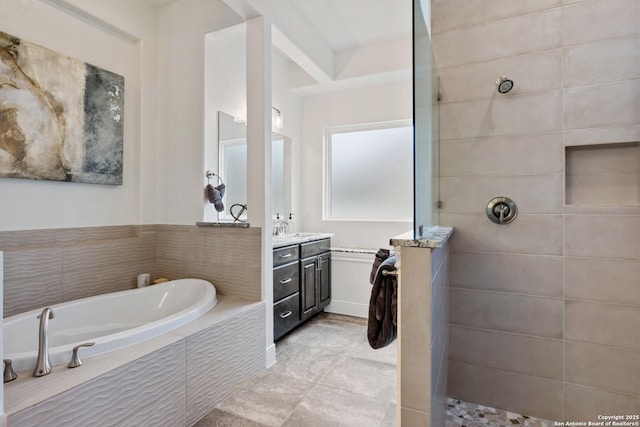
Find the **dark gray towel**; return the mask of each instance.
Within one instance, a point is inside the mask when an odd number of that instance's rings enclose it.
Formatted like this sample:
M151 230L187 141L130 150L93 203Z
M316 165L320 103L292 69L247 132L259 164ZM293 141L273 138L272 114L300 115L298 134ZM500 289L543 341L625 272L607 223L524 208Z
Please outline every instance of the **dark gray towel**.
M381 262L376 272L369 304L369 310L367 336L370 346L375 349L382 348L394 341L397 335L397 277L394 275L383 275L381 271L395 271L395 256L390 256Z
M379 267L382 262L390 256L390 251L387 249L380 248L378 251L375 255L375 257L374 261L370 275L370 283L373 284Z

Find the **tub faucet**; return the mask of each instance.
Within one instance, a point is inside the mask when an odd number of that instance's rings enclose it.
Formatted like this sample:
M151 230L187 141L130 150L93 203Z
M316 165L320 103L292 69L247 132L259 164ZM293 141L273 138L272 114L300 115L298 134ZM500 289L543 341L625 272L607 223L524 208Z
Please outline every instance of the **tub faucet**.
M48 351L48 325L49 319L53 319L55 317L52 309L48 307L44 309L39 317L40 321L39 330L39 346L36 366L33 373L33 377L40 377L49 374L52 369Z

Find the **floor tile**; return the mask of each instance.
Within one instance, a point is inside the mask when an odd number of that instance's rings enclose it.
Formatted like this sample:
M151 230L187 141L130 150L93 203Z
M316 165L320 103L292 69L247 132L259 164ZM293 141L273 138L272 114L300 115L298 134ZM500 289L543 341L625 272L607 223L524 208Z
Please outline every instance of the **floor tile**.
M231 413L225 412L218 409L215 409L202 419L192 427L265 427L265 425L236 415Z
M342 355L332 350L301 345L294 342L290 344L284 349L277 353L277 363L269 369L270 372L304 380L309 382L316 383L333 367Z
M328 387L317 385L303 400L283 425L287 427L311 427L334 426L365 427L379 426L384 418L388 404L360 395Z
M371 360L352 357L345 357L338 362L335 366L320 382L323 385L342 390L347 391L371 398L384 402L388 404L395 401L397 395L396 391L397 385L397 371L396 366Z
M355 341L358 335L365 332L362 330L353 330L333 326L329 326L319 323L315 323L305 330L295 342L296 343L306 345L310 347L322 348L344 353L350 349L355 345Z
M397 340L396 340L387 346L379 349L373 349L369 344L367 337L366 334L361 334L356 337L356 343L347 353L348 356L357 357L359 358L373 360L393 365L397 365Z
M314 384L298 379L273 373L268 370L260 373L245 383L218 406L218 409L270 426L280 426L308 392Z

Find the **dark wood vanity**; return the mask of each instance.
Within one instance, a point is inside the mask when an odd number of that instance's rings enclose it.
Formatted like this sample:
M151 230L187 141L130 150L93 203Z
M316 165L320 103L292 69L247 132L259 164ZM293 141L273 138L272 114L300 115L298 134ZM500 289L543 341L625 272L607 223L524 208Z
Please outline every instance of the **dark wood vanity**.
M329 237L320 239L278 247L273 250L273 283L274 305L274 340L277 340L322 310L331 302L331 262L330 241Z

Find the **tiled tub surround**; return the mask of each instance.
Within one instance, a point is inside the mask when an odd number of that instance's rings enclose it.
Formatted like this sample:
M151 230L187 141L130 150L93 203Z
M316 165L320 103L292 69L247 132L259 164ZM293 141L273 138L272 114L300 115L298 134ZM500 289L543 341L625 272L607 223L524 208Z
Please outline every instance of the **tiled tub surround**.
M227 228L168 225L145 225L15 231L0 232L0 251L4 251L4 316L11 315L35 308L88 296L135 288L136 275L145 272L170 278L198 277L212 282L217 288L218 303L212 311L186 326L139 344L88 359L81 368L70 370L63 365L55 368L51 374L41 378L32 378L29 372L20 372L18 381L5 384L5 408L10 426L42 425L45 418L47 425L160 425L173 426L190 425L207 413L239 382L265 366L265 305L260 302L260 228Z
M64 366L55 367L50 375L39 378L31 377L28 371L20 373L17 381L5 384L5 409L9 427L45 425L52 426L82 425L103 426L190 426L212 410L237 385L265 367L265 303L251 303L230 297L221 296L215 308L191 323L173 331L129 347L87 359L81 368L69 369Z
M514 2L432 0L434 54L441 85L441 224L457 228L451 240L449 392L453 397L554 420L593 420L602 413L637 413L640 406L640 336L637 331L640 320L640 215L637 152L640 139L640 2L636 0L525 0ZM490 223L483 212L487 202L494 196L509 196L517 202L520 213L513 223L501 226ZM516 82L513 91L500 96L493 82L503 74ZM517 36L526 28L526 37Z
M208 228L178 225L145 225L15 231L0 232L0 250L5 252L4 301L4 317L33 309L79 298L134 288L137 274L148 272L154 277L162 276L172 279L190 277L202 278L213 283L219 294L232 296L258 302L261 294L260 275L260 228Z

